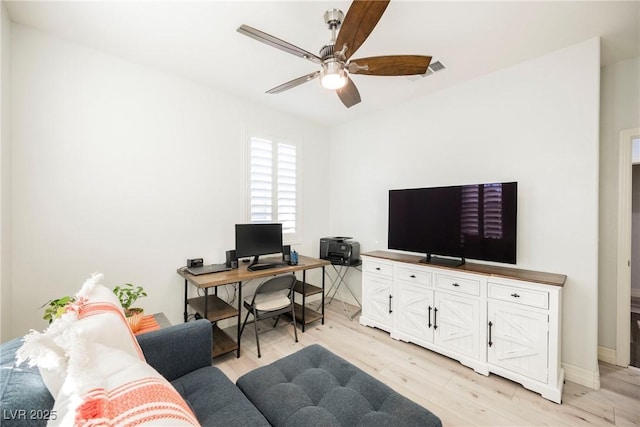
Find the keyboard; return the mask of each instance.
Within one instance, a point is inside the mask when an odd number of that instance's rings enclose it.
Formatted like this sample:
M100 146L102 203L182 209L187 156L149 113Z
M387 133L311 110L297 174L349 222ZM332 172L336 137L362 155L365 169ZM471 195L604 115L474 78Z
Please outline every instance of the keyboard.
M267 263L263 264L254 264L249 266L248 269L250 271L257 271L269 269L280 268L290 266L286 263Z
M200 275L220 272L227 271L231 270L231 268L226 266L226 264L211 264L213 265L208 265L200 267L187 268L186 271L191 274L196 276Z

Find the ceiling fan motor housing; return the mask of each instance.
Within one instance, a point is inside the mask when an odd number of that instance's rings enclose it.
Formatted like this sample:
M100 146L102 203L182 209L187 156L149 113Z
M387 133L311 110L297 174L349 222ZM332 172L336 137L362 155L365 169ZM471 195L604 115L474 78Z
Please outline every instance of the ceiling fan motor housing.
M333 57L334 55L334 44L329 44L322 47L319 52L319 57L324 61Z

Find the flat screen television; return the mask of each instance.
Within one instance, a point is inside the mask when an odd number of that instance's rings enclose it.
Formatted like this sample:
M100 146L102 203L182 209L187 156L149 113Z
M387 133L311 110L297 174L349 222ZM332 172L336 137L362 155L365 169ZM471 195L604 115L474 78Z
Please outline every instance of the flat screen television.
M516 264L517 182L505 182L441 187L389 190L388 248L425 254L426 256L421 262L450 265L463 265L466 258ZM437 258L435 255L455 258Z
M253 224L235 224L236 255L238 258L247 257L254 257L250 267L253 269L267 268L272 265L266 264L263 266L259 266L259 256L262 255L281 253L283 244L282 223L257 223Z

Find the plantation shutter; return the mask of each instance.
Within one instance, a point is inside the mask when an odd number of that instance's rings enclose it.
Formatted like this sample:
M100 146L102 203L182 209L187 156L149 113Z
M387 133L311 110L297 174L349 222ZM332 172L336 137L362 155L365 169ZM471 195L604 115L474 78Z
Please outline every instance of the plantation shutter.
M283 238L288 241L299 239L298 200L298 159L297 146L294 144L275 141L263 138L251 137L249 145L249 222L254 223L279 222L283 225Z
M277 221L282 223L283 227L283 233L288 234L296 233L297 188L296 184L297 178L296 171L296 146L279 142L277 156Z
M503 218L502 213L503 209L502 202L502 184L486 184L484 187L483 209L484 207L484 237L486 238L503 239Z
M470 185L462 187L461 239L464 243L464 236L480 236L485 239L489 238L498 239L503 239L503 217L502 213L503 209L502 198L502 184L486 184L482 185Z
M273 163L272 142L267 140L256 138L252 138L250 152L250 212L249 219L251 223L269 222L273 222Z
M468 185L462 187L461 227L462 235L467 235L478 236L480 232L479 215L479 205L480 191L478 185Z

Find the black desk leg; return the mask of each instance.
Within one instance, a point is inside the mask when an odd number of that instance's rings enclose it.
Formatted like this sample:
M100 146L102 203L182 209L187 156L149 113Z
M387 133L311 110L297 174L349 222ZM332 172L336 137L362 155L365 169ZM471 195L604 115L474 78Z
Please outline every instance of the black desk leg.
M237 358L240 358L241 328L241 323L242 293L242 282L238 282L238 308L237 331Z
M302 288L302 308L301 306L302 314L301 316L302 320L302 331L304 334L306 325L305 321L306 293L306 269L301 272L303 273Z
M183 314L184 318L184 322L186 323L188 319L188 315L187 304L188 306L187 300L188 286L188 282L185 278L184 283L184 310Z
M206 319L208 319L207 315L208 313L208 288L204 288L204 312L203 317Z
M322 300L321 311L322 317L321 324L324 325L325 317L325 266L322 266Z

